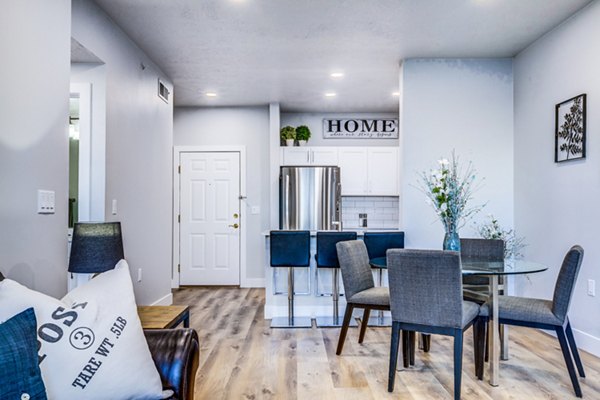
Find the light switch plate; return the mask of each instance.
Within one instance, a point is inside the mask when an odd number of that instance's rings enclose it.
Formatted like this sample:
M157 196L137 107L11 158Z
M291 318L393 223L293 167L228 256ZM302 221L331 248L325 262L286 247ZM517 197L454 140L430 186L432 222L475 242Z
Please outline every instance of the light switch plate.
M38 214L55 214L55 192L47 190L37 190L37 210Z
M112 215L117 215L117 201L118 200L114 199L112 201Z

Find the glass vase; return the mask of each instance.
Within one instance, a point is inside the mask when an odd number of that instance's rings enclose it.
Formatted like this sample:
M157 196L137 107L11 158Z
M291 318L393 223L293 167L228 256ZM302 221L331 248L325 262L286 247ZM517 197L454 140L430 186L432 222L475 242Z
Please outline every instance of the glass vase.
M448 250L460 252L460 239L457 231L455 230L447 230L444 237L443 246L443 250Z

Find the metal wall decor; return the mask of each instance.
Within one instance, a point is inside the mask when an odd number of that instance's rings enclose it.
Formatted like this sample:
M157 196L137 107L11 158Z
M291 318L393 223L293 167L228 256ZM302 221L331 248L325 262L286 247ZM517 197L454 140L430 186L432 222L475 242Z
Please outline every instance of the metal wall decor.
M560 162L585 158L586 152L586 94L581 94L556 105L555 126L555 162Z

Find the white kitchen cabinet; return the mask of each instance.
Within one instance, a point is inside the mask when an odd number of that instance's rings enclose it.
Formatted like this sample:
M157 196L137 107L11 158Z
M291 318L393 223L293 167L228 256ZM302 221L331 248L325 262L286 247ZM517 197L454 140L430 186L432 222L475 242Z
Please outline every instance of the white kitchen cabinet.
M342 195L368 195L368 179L367 162L368 158L367 149L362 147L344 147L339 149L338 157L341 177L342 191Z
M363 148L345 147L339 149L339 164L341 171L342 195L351 196L399 196L399 172L398 149L394 147L369 147Z
M308 147L304 146L292 147L282 147L282 165L305 166L313 165L318 166L334 166L338 164L338 147Z
M368 153L368 160L367 164L369 185L368 186L368 194L380 196L399 196L399 171L398 148L380 147L378 148L369 148Z

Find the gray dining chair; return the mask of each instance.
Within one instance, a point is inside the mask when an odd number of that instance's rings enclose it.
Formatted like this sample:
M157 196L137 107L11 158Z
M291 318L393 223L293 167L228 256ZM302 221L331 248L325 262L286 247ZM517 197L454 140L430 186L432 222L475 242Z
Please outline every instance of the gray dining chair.
M582 247L574 245L565 256L557 279L552 300L548 300L510 296L499 296L498 309L498 317L501 324L513 325L555 331L561 348L566 365L574 390L577 397L582 397L581 388L573 364L574 360L580 377L586 377L567 314L583 258L584 252Z
M359 334L359 343L363 342L371 310L390 310L389 291L387 287L375 287L372 272L366 247L364 242L360 240L351 240L336 243L337 254L342 275L342 279L345 290L347 304L337 347L336 354L340 355L342 351L347 332L351 319L354 308L363 309L363 317Z
M392 333L389 372L388 391L392 392L394 388L400 333L404 336L406 331L445 335L454 337L454 399L460 399L462 371L463 332L475 323L479 324L480 305L472 302L464 301L462 297L462 276L459 252L428 250L389 250L387 256L390 296L390 304L392 316ZM414 349L414 338L409 345Z

